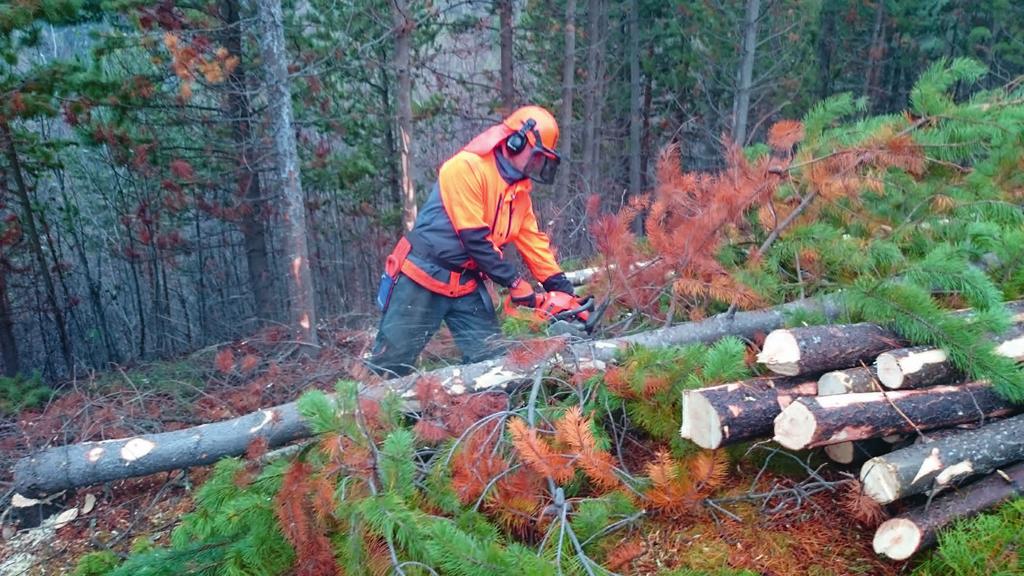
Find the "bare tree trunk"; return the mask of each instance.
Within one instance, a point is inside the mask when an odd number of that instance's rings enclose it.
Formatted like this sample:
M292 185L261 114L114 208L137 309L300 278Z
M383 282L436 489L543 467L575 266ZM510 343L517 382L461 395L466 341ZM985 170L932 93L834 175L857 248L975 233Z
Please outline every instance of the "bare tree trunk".
M733 111L734 116L733 121L732 137L735 143L741 146L745 145L747 138L747 128L752 86L752 80L757 41L757 27L760 11L760 0L747 0L744 24L744 32L741 63L738 75L737 91Z
M69 374L73 368L73 354L63 312L58 301L55 287L49 271L49 266L43 250L33 211L27 183L25 181L11 129L7 119L0 117L0 139L9 163L15 186L15 192L22 209L22 223L27 233L30 249L36 261L39 275L42 278L48 301L48 306L57 329L62 358Z
M558 173L555 198L567 198L572 174L572 154L573 142L572 133L574 128L573 113L575 73L575 50L576 30L575 26L576 10L576 0L567 0L565 9L564 38L565 47L563 59L562 90L562 99L559 122L560 128L559 148L562 160L562 166Z
M587 79L584 95L584 129L582 179L585 191L589 194L594 193L596 184L595 180L596 168L595 164L597 145L597 129L598 91L600 80L598 71L601 54L601 24L602 0L589 0L587 9L588 13L587 38L588 42L587 57Z
M513 61L514 56L513 51L514 46L513 25L513 0L497 0L500 26L500 72L501 100L505 113L509 113L515 108L515 95Z
M884 30L885 2L880 0L876 2L875 21L870 46L869 45L867 68L864 79L863 95L868 99L869 107L873 109L874 97L877 93L880 74L880 61L884 53Z
M228 77L227 113L231 122L235 148L239 155L236 174L239 190L244 192L245 200L249 208L238 225L244 240L249 282L253 291L255 316L259 318L272 319L278 317L270 285L272 277L268 264L264 224L262 214L265 202L258 174L255 167L257 159L250 122L252 115L248 94L245 63L239 63ZM225 27L224 46L231 55L243 58L240 9L238 0L223 0L220 5L220 15Z
M632 197L639 196L641 192L641 121L641 78L639 48L639 0L630 0L629 27L630 100L629 170L629 192ZM634 226L642 225L641 219L637 218L634 222Z
M9 272L9 265L5 261L0 263L0 356L3 362L3 375L10 377L16 376L20 369L20 365L17 347L17 342L14 335L14 327L7 286L7 276Z
M293 113L288 78L287 62L280 0L258 0L259 17L263 28L260 40L266 74L268 100L269 126L273 136L277 177L282 190L285 250L289 267L287 284L289 293L290 319L302 343L317 345L315 297L310 269L307 244L305 205L301 182L300 169L293 125Z
M397 97L399 148L402 197L403 201L403 226L406 231L410 231L415 223L417 212L415 193L412 177L411 143L412 121L412 110L411 49L411 37L415 24L408 14L408 5L406 0L392 0L392 14L396 46L395 61L398 90Z

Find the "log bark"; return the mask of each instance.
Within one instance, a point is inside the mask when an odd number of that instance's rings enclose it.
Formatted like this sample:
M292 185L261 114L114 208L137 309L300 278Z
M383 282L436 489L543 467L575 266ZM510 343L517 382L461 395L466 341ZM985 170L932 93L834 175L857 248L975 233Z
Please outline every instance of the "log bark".
M842 394L872 392L882 390L877 378L877 372L873 366L864 366L829 372L822 375L818 381L817 396L829 396Z
M874 359L877 355L889 350L906 346L906 341L893 331L868 323L820 326L776 330L767 336L757 360L774 372L789 376L849 368ZM1024 299L1004 303L1014 323L1024 322ZM968 309L952 312L956 317L969 318L974 311ZM1006 348L1015 350L1024 347L1024 341Z
M893 350L880 354L876 361L879 381L886 387L892 389L910 389L952 383L964 377L952 364L943 350L925 346L920 346ZM1024 361L1024 326L1017 325L1003 335L995 339L997 354L1019 361Z
M817 382L803 378L757 378L700 389L683 391L682 400L682 423L680 434L704 449L712 449L754 438L766 437L772 433L774 419L797 397L816 394Z
M292 402L229 420L176 431L98 442L88 442L46 449L17 461L14 470L14 490L25 496L37 496L96 483L214 462L220 458L242 454L251 441L266 436L270 448L311 435ZM699 322L692 322L618 338L575 343L553 360L577 369L587 366L602 368L614 359L619 351L631 345L654 347L711 342L730 334L751 338L758 332L766 332L783 325L787 315L796 310L816 310L834 318L840 310L831 299L799 301L764 310L716 316ZM531 376L535 368L512 367L502 357L478 363L447 367L424 373L439 380L451 394L510 389ZM361 388L360 395L373 400L391 392L410 399L418 375L412 375ZM418 409L411 401L408 410Z
M971 430L963 430L940 439L913 445L867 461L861 469L860 477L865 493L882 505L916 494L927 493L935 494L973 475L984 474L1002 466L1024 459L1024 416L1015 416Z
M817 326L777 330L768 335L757 359L774 373L790 376L822 372L853 367L863 362L872 360L880 353L906 345L906 341L889 330L870 323Z
M1019 412L1023 408L1001 399L986 382L974 382L959 386L946 386L917 390L867 393L797 399L777 417L774 424L775 440L785 447L796 450L843 442L949 426L991 417Z
M959 519L969 517L996 506L1010 499L1024 494L1024 463L1019 463L995 473L954 493L945 494L933 500L927 505L915 508L881 524L876 531L873 541L874 551L895 560L906 560L917 552L934 544L937 540L938 531Z

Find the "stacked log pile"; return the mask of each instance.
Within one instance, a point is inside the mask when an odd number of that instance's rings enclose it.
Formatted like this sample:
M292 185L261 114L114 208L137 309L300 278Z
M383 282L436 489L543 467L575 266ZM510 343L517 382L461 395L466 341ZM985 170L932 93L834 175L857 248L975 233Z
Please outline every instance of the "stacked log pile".
M970 381L952 365L942 349L910 346L894 333L873 324L851 324L775 330L767 336L757 361L768 370L778 375L683 392L681 435L702 447L712 449L747 440L771 438L789 450L823 448L829 458L843 465L860 465L860 479L866 495L884 505L902 500L907 511L881 524L873 541L876 552L900 561L935 543L937 531L959 518L977 514L1015 496L1024 495L1024 414L1024 407L999 397L986 381ZM992 338L998 354L1024 363L1024 302L1009 303L1015 325L1007 332Z

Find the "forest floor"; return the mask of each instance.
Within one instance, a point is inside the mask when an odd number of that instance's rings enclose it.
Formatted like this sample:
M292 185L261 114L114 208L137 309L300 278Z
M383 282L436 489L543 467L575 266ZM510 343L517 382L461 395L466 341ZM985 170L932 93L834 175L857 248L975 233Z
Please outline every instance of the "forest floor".
M11 468L17 459L41 447L178 429L246 414L256 409L290 401L312 387L330 390L339 378L358 378L365 374L358 360L371 343L366 333L340 330L331 332L316 358L296 359L293 346L280 331L268 330L253 338L203 350L183 359L114 369L66 383L46 405L13 415L0 413L0 510L8 509ZM809 468L764 468L753 458L736 458L727 482L717 496L740 501L728 510L742 522L706 509L675 516L651 515L623 533L617 545L614 569L623 574L656 574L682 567L709 572L725 565L771 576L796 575L895 574L910 573L908 564L881 561L871 550L872 529L857 522L853 511L839 505L841 492L821 492L767 515L765 501L742 502L754 478L793 486L806 479ZM140 542L164 545L182 516L193 509L193 492L207 477L211 467L196 467L80 489L34 511L34 518L9 514L0 519L3 529L0 551L0 576L72 573L77 560L89 552L107 549L126 555ZM451 339L446 333L435 339L425 355L431 364L458 357ZM77 507L78 517L55 526L55 515ZM822 473L829 480L842 481L840 470ZM654 452L655 446L640 446L639 454Z

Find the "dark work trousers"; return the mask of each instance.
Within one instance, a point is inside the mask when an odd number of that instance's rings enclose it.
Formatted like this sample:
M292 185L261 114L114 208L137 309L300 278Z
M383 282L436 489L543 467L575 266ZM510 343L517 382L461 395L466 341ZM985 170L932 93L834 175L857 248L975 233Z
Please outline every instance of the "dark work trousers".
M417 358L430 339L440 327L442 320L446 323L463 355L463 363L477 362L500 354L504 350L497 341L500 330L491 300L482 280L476 292L460 297L449 297L431 292L400 273L397 279L382 319L371 356L365 361L371 369L384 377L405 375L412 372Z

